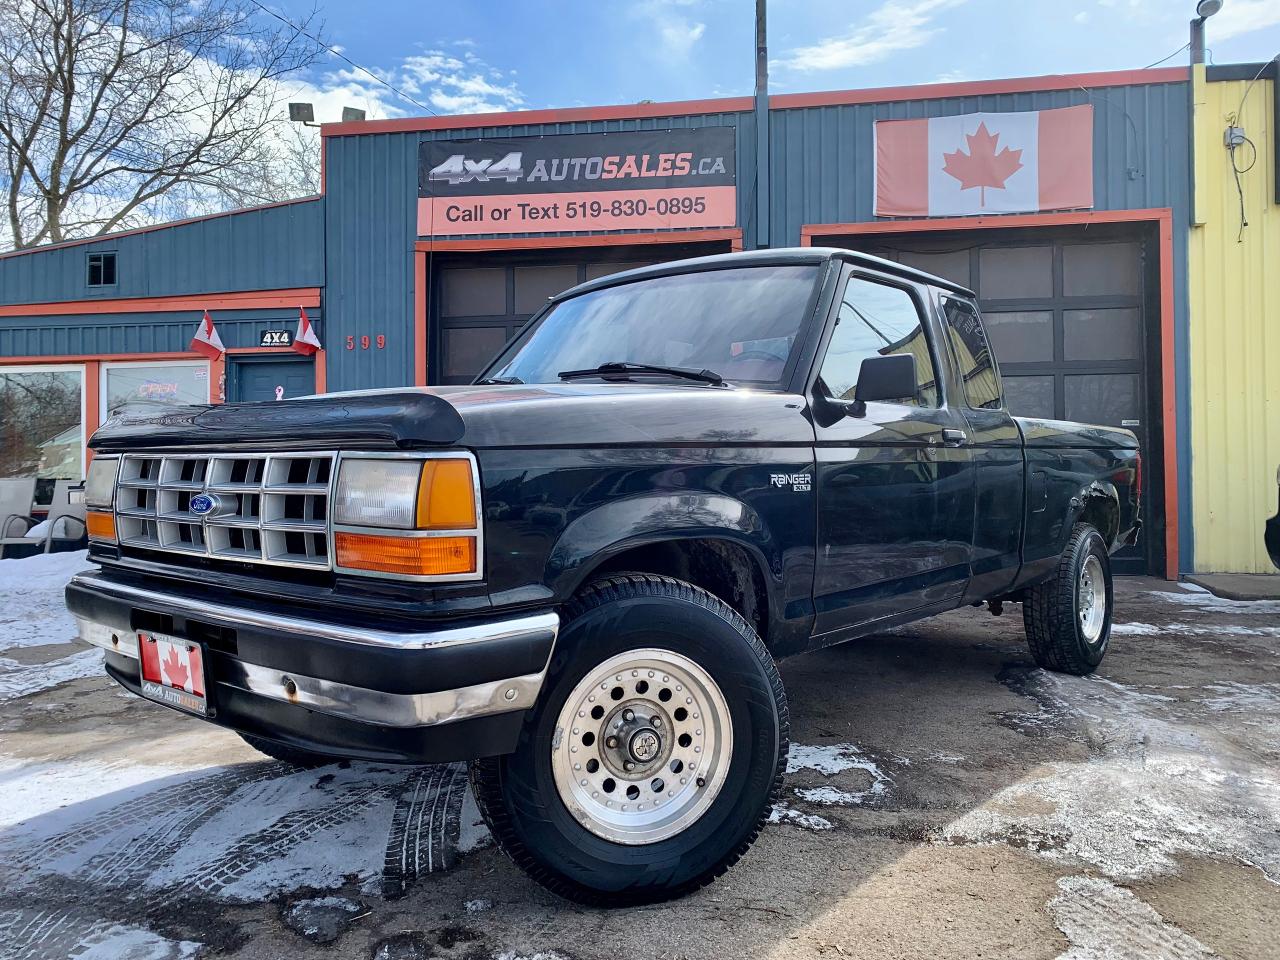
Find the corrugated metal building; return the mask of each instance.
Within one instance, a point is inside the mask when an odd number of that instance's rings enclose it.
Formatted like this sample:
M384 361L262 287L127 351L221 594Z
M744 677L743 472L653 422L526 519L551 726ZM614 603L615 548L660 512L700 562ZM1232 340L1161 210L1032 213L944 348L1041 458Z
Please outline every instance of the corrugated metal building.
M1280 130L1280 104L1276 98L1277 63L1195 68L1195 212L1190 237L1190 386L1192 449L1191 481L1196 571L1275 572L1263 544L1264 521L1277 512L1276 472L1280 465L1280 172L1277 168L1277 135ZM1229 128L1238 128L1248 140L1229 150L1225 137Z
M924 267L974 287L988 320L1014 412L1122 424L1138 431L1145 445L1146 535L1121 568L1171 575L1193 567L1187 260L1191 190L1189 71L1172 68L770 97L767 145L757 144L753 98L335 124L324 127L324 183L321 197L0 257L0 400L22 379L54 391L66 411L79 395L81 435L128 395L242 400L308 391L468 381L549 295L580 281L637 264L766 245L828 244L855 247ZM1067 146L1092 195L1069 206L1034 202L1011 213L984 212L990 188L965 191L978 214L944 214L928 205L916 216L877 216L877 122L982 116L995 127L1003 114L1044 119L1070 106L1088 109L1086 136ZM550 162L551 181L588 177L584 187L604 189L600 164L626 157L638 142L667 167L635 174L654 177L655 190L592 194L549 181L536 191L527 171L512 175L503 153L564 147ZM271 330L293 329L301 306L316 324L325 347L313 361L269 343ZM227 348L225 363L206 364L185 350L203 309L210 310ZM1046 179L1052 144L1042 131L1038 145L1024 144L1020 165ZM692 171L701 194L666 175L704 147L719 160ZM514 204L546 199L543 223L510 217ZM0 470L30 469L30 458L58 459L37 449Z

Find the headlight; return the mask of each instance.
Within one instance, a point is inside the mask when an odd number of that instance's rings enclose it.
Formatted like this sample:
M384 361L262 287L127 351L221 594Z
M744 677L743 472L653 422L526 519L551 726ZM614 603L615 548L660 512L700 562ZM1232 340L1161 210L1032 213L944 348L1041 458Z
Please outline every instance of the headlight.
M94 457L90 465L85 485L84 502L88 508L110 509L113 504L114 493L120 462L119 457L106 457L99 455Z
M112 510L116 483L120 462L118 457L95 456L90 465L85 483L84 500L86 508L85 524L88 537L92 540L114 543L117 539L114 514Z
M474 579L480 575L480 535L475 464L469 454L407 459L361 457L357 455L341 460L336 486L333 513L335 554L338 568L424 578Z

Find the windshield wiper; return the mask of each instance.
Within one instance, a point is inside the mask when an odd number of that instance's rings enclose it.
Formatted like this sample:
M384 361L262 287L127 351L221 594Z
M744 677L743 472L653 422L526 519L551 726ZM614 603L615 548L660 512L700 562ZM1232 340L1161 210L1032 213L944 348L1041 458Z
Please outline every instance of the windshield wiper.
M647 373L665 375L693 381L717 385L722 385L726 382L719 374L708 369L696 370L692 369L633 362L616 362L605 362L594 368L562 371L557 376L562 380L633 373Z
M522 384L525 382L517 377L490 377L477 382L477 385L513 385Z

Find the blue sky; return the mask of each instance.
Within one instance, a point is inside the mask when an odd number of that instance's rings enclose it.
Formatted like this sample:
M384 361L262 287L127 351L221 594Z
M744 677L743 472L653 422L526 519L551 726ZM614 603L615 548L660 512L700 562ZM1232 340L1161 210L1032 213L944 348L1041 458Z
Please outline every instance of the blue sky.
M686 99L749 94L753 83L753 0L495 0L455 3L415 0L318 0L328 39L354 60L369 67L439 114ZM1144 67L1184 45L1195 0L805 0L771 0L769 18L772 91L794 92ZM1208 22L1208 43L1214 63L1264 61L1280 53L1280 0L1224 0L1223 11ZM307 77L306 94L317 102L317 120L332 121L343 104L365 107L375 117L424 114L331 56ZM301 17L312 9L312 0L267 0L286 16ZM1166 63L1186 64L1185 49Z

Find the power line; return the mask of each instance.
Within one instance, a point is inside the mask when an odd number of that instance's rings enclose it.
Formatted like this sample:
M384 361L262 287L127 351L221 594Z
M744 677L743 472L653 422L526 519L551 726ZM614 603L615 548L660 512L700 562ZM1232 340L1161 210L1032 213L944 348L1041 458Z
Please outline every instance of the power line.
M1167 61L1185 50L1190 46L1190 42L1184 44L1168 55L1146 66L1142 69L1149 69Z
M332 55L342 60L388 89L404 100L415 105L433 116L440 116L427 105L410 96L369 69L351 59L319 38L307 32L297 25L257 0L248 0L256 7L312 41Z

